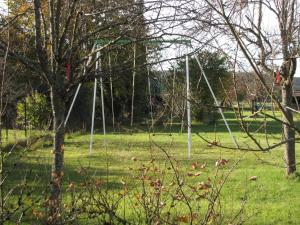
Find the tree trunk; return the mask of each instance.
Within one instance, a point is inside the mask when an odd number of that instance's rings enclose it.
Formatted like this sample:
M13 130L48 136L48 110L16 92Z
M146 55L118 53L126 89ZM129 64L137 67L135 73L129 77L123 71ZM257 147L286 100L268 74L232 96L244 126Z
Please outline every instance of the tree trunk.
M48 210L48 224L61 224L61 192L63 171L64 157L64 137L65 131L64 124L65 106L65 102L63 96L62 98L62 93L56 90L52 86L51 91L51 100L53 115L53 130L54 134L53 151L52 171L51 176L51 183L50 188L51 188L49 200Z
M5 136L6 140L5 138L6 144L8 144L9 129L9 124L8 126L9 121L8 120L8 116L6 115L5 119L5 123L6 137Z
M295 148L295 133L294 128L290 127L294 125L293 116L292 112L285 107L292 107L292 98L293 94L292 89L292 85L290 80L287 80L282 87L282 102L284 109L286 112L287 118L284 117L283 120L286 124L283 124L283 129L284 137L287 141L285 145L285 155L286 171L286 175L289 175L295 172L296 170ZM290 124L291 126L288 125Z
M24 123L25 133L25 137L27 145L28 145L28 141L27 128L27 100L25 96L24 107Z
M0 112L0 224L3 224L4 222L4 196L3 185L4 179L3 181L4 175L4 156L2 145L2 122L1 120L2 116Z

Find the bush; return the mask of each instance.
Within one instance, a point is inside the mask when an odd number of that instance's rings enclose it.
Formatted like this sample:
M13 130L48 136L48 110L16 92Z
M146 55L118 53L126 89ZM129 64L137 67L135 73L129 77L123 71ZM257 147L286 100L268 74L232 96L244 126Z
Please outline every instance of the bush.
M17 125L20 129L25 127L25 108L26 106L27 127L29 127L32 129L43 129L50 125L51 115L51 108L50 104L45 95L39 94L40 93L35 93L31 96L27 96L24 101L22 101L18 102L17 107Z

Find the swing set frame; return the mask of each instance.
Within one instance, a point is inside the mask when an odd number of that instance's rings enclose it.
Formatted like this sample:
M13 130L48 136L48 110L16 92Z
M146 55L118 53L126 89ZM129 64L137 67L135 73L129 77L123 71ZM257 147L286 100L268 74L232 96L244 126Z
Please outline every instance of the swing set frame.
M133 50L134 54L133 59L132 93L131 108L131 122L130 124L131 130L133 125L134 101L134 97L136 69L136 44L139 43L146 45L146 54L148 54L148 46L167 44L179 44L188 47L192 46L191 40L185 39L151 39L147 40L137 41L130 39L120 39L113 42L107 39L97 39L95 42L96 47L96 74L101 70L101 54L100 50L97 51L98 46L113 45L128 45L133 44L134 48ZM189 75L189 54L185 54L186 91L187 122L188 128L188 158L192 157L191 156L192 142L191 125L192 127L191 112L191 99ZM197 55L195 55L198 64L202 75L203 75L211 93L213 97L226 126L229 133L235 146L238 147L237 141L233 135L225 117L221 108L217 100ZM89 155L92 156L93 141L94 131L95 109L96 104L97 78L95 77L94 83L92 116L90 138ZM102 116L102 120L104 140L105 144L106 129L105 112L104 104L103 81L102 75L99 79L100 84L101 100ZM66 126L71 112L77 97L82 84L80 83L77 88L72 102L65 120L64 126ZM150 69L147 65L148 79L148 85L150 97L150 102L151 118L152 122L151 125L152 131L154 131L153 126L154 126L153 117L151 98L151 93L150 76ZM110 85L112 93L112 82Z

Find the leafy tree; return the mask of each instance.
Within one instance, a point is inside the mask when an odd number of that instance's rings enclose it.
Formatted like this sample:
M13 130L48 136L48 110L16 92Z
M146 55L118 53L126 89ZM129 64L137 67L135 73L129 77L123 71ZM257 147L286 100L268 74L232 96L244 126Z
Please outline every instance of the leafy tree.
M213 52L205 51L198 54L198 57L201 63L209 81L212 88L216 96L220 102L225 102L224 93L224 88L226 89L230 83L230 76L229 67L227 63L227 58L223 55L218 52ZM199 120L203 120L205 115L206 114L215 115L210 113L215 112L215 107L214 100L202 74L201 73L199 67L195 58L190 58L189 64L190 74L190 81L191 99L193 103L192 112L194 117ZM179 62L179 71L185 71L185 62ZM184 85L185 74L181 74L181 80ZM223 89L222 84L224 85Z
M135 47L131 46L114 46L114 50L107 54L103 61L105 67L107 67L106 70L109 71L108 58L108 54L110 54L112 61L111 66L112 68L111 73L113 89L113 93L115 114L116 118L120 121L128 119L131 112L132 89L133 69L133 48ZM134 112L134 118L141 118L145 113L147 99L146 98L147 76L145 66L146 61L145 56L145 47L141 44L136 44L136 69L135 81ZM105 96L105 103L110 107L107 107L108 111L108 116L112 116L111 109L111 97L109 92L110 88L110 84L109 79L105 79L105 87L106 91ZM128 60L128 55L132 56Z
M44 129L48 127L49 127L51 120L51 107L48 100L46 96L35 92L32 96L27 96L24 101L25 102L21 101L17 104L17 125L20 127L24 127L25 123L23 122L26 120L29 127L33 129Z

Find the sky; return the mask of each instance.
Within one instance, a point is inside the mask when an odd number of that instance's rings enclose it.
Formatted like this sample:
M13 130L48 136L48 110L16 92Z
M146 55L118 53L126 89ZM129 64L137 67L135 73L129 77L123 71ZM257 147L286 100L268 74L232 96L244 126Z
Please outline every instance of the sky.
M6 4L4 4L8 1L4 0L0 0L0 12L2 13L6 6Z

